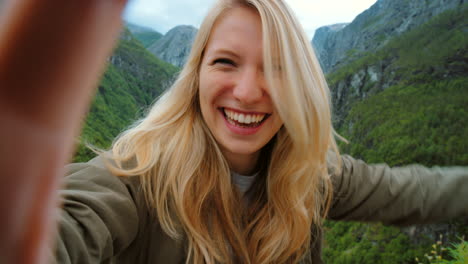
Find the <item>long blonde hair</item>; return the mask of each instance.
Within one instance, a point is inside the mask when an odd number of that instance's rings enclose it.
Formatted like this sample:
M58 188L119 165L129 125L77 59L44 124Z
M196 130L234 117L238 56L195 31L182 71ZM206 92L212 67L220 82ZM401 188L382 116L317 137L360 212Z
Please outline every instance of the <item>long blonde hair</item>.
M139 175L147 202L165 232L175 239L187 238L187 263L296 263L305 256L314 235L311 231L313 226L319 227L331 200L331 185L327 170L326 152L331 149L338 153L332 129L328 86L307 37L289 7L281 0L222 0L217 2L205 18L195 40L188 60L174 84L154 105L147 116L117 138L111 149L111 158L116 161L110 169L118 175ZM199 70L205 47L215 22L227 11L240 6L257 10L262 22L264 71L274 105L285 124L262 152L260 176L249 192L254 195L248 208L244 208L240 195L231 182L229 166L214 138L204 122L200 109L198 96ZM122 166L128 160L135 160L135 167Z

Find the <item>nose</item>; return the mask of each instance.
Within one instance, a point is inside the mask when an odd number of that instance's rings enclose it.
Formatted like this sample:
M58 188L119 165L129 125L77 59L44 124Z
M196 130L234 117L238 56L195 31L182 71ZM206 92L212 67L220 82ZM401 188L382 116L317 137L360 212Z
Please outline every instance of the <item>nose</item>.
M253 68L241 70L239 78L233 90L233 94L236 99L240 102L247 105L257 103L263 98L265 90L265 83L264 79L263 74L260 70L252 67Z

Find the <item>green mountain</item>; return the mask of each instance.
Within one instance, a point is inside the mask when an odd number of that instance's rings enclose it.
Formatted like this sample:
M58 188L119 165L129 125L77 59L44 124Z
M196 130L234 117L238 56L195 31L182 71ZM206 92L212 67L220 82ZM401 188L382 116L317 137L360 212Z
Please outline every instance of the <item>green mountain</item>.
M164 36L160 33L156 32L142 32L140 33L135 33L134 36L147 48L157 41L163 37Z
M342 145L343 150L355 156L363 158L369 162L386 162L392 165L401 165L411 163L419 163L427 165L468 165L468 141L466 137L468 133L468 89L466 89L468 82L468 40L466 31L468 22L468 5L464 5L462 9L445 12L419 27L391 40L387 45L378 51L369 54L328 75L329 82L333 95L337 117L335 121L340 132L352 143L348 145Z
M378 50L361 54L360 58L345 65L327 76L332 94L336 116L334 122L339 133L349 140L349 144L340 144L341 151L371 163L385 162L393 166L415 163L423 164L427 166L444 165L468 165L468 74L468 5L464 4L458 9L444 12L415 28L389 40L386 45ZM386 227L380 224L347 223L341 222L326 222L324 257L325 263L436 263L423 256L428 253L433 258L431 252L436 250L436 242L441 234L443 238L437 242L446 246L455 241L457 236L468 236L468 222L463 220L450 223L400 229L395 227ZM446 250L439 255L444 259L449 257Z
M152 54L129 32L126 28L122 33L117 47L108 61L108 66L99 84L97 92L84 124L79 145L73 161L85 161L95 155L84 145L88 143L101 148L107 148L115 137L134 121L143 115L145 110L172 82L179 69L157 58Z
M159 58L174 65L178 67L183 67L187 60L191 50L192 44L199 29L189 25L180 25L175 27L170 30L160 39L148 47L147 46L148 50Z
M130 23L125 23L127 29L131 32L134 37L142 43L144 47L148 48L150 46L158 40L162 38L163 36L162 34L150 28L137 25Z
M312 42L322 66L324 72L329 73L336 70L354 60L361 57L361 52L375 51L385 46L393 38L400 35L405 32L418 27L433 17L446 11L459 8L466 1L462 0L395 0L378 0L368 9L360 14L349 24L340 24L321 27L315 33Z

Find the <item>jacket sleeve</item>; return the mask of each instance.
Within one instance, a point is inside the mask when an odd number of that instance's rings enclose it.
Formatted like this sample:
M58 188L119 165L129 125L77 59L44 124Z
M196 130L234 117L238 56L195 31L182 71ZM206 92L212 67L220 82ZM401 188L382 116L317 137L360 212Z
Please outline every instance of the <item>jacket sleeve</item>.
M349 156L342 155L342 169L331 174L334 191L334 199L330 210L329 217L335 220L380 221L387 224L402 225L429 223L468 215L468 167L438 167L428 168L418 165L391 168L385 164L369 165L360 160L356 160Z
M67 165L68 172L65 178L65 188L60 191L62 206L59 210L59 228L56 242L55 261L62 264L81 263L106 263L110 258L126 248L133 241L137 234L139 219L135 199L137 189L131 183L132 179L114 176L104 168L104 164L99 164L94 160L88 163Z

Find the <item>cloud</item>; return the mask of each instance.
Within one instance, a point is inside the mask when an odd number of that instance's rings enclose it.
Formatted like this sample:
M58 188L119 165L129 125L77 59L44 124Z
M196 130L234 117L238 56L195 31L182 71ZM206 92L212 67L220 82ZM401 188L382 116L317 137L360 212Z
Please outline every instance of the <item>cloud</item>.
M164 34L165 33L172 28L178 25L192 25L196 27L199 27L202 20L208 10L209 7L211 7L215 0L200 0L196 1L182 0L134 0L130 2L125 11L124 18L128 21L140 25L150 27Z
M200 0L196 1L190 0L131 0L125 12L124 18L128 21L140 25L150 27L164 34L172 28L178 25L192 25L198 28L203 18L208 10L216 0ZM359 14L376 2L376 0L330 0L326 1L320 0L286 0L294 11L310 38L312 38L314 31L321 26L345 22L350 22Z
M287 0L288 3L294 11L308 35L312 38L314 32L319 27L338 23L351 22L358 15L373 5L377 0L330 0L326 1L320 0Z

